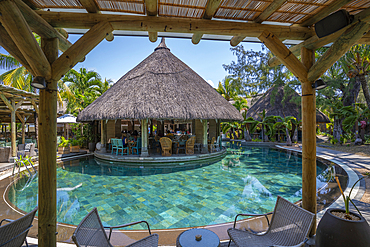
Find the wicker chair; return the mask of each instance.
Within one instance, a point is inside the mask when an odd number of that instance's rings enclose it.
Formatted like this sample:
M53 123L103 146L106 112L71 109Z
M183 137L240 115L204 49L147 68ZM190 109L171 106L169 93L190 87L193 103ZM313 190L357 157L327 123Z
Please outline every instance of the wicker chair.
M304 245L313 224L314 214L290 202L279 196L278 196L274 211L271 213L258 215L248 214L238 214L235 218L234 227L227 230L230 237L229 247L232 240L238 247L248 246L265 247L278 245L279 246L294 246L296 247ZM265 216L268 222L269 226L266 232L259 234L252 233L251 231L240 230L235 228L238 215L239 216ZM268 220L267 215L272 214L271 223Z
M28 247L28 244L26 240L26 235L27 237L28 232L32 226L32 222L34 218L35 214L37 210L37 207L29 213L20 218L16 220L3 219L0 223L0 245L2 247L21 247L25 241L27 247ZM8 224L1 226L2 222L9 222Z
M208 144L208 151L212 153L212 152L216 151L215 143L216 141L215 137L212 137L211 142L210 140L210 144Z
M171 139L166 137L161 137L163 138L160 138L161 147L162 151L162 156L171 156L172 154L172 141Z
M149 232L149 236L129 245L126 247L154 247L158 246L158 238L159 238L157 234L151 234L149 224L145 221L140 221L117 226L111 227L103 227L100 218L98 214L97 208L94 208L80 223L73 234L72 239L77 246L80 247L98 246L101 247L113 247L110 241L113 229L117 228L121 228L141 223L146 223ZM107 237L106 233L104 228L109 228L109 236Z
M196 138L194 135L193 137L189 138L186 143L186 154L194 154L194 146Z

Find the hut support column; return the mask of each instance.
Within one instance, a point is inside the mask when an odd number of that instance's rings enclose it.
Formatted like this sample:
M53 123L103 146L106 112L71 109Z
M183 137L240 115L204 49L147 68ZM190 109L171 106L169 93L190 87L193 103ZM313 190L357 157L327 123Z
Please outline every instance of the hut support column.
M15 102L13 99L11 102L12 107L11 114L11 140L12 154L12 158L14 161L14 157L18 156L17 155L16 138L16 119L15 106Z
M302 152L302 207L307 210L316 214L317 209L316 200L316 108L315 89L312 88L311 83L306 82L302 83L302 95L301 99L302 103ZM314 63L314 51L302 47L301 54L302 62L306 67L307 69L311 68ZM316 227L313 227L311 231L312 236L316 231ZM316 226L316 220L313 225Z
M203 143L202 153L208 153L208 140L207 136L208 122L207 120L202 120L203 134L202 132L203 136L203 141L202 145Z
M141 122L141 136L142 140L141 155L142 157L146 157L149 156L148 149L148 119L142 119Z
M47 81L47 89L40 91L39 118L39 195L38 228L38 246L43 247L51 247L56 246L56 191L57 186L56 179L56 160L57 138L57 80L52 79ZM51 39L42 39L42 48L50 64L58 58L58 45L59 43L57 38Z
M105 120L101 120L101 151L102 153L106 152L106 125Z
M25 144L25 125L27 124L23 123L22 124L22 144Z

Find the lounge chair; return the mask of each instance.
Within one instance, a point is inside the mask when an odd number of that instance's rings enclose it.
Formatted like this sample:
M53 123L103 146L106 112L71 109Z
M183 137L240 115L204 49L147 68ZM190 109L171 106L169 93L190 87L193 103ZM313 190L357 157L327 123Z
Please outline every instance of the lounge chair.
M252 247L287 246L303 246L308 239L307 238L313 224L314 214L290 202L279 196L278 196L274 211L272 213L256 215L250 214L238 214L235 218L234 227L227 230L230 237L229 246L232 240L238 247ZM249 231L236 229L237 216L265 216L267 220L269 227L266 232L259 234ZM267 215L272 214L271 223L268 220Z
M171 156L172 154L172 140L170 138L166 137L161 137L163 138L160 138L161 147L162 151L162 156Z
M194 146L196 137L194 136L190 138L186 141L186 154L194 154Z
M80 223L73 234L72 239L77 246L80 247L98 246L101 247L110 247L114 246L110 242L111 237L113 229L117 228L121 228L141 223L146 223L150 235L125 247L141 247L139 246L153 247L158 246L158 238L159 238L157 234L151 234L149 224L145 221L140 221L117 226L109 227L103 227L102 223L98 214L97 208L94 208ZM106 233L104 228L109 228L109 236L107 237Z
M32 210L32 211L20 218L15 220L3 219L0 223L0 246L3 247L21 247L25 241L27 247L28 247L28 244L26 240L26 235L27 237L28 232L32 226L32 222L34 218L35 214L37 210L37 206L36 208ZM3 222L9 222L8 224L2 225Z

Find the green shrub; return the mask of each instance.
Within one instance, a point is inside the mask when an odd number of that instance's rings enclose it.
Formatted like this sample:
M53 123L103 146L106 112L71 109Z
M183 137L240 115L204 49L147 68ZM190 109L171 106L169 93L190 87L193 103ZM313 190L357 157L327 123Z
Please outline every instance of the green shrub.
M70 143L69 145L69 140L66 139L62 136L60 140L60 142L58 146L61 147L69 147Z

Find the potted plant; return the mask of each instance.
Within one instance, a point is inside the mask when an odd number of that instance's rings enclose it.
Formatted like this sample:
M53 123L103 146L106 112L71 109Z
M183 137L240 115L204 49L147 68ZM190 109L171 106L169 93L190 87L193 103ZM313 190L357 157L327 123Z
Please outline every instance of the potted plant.
M319 223L316 234L316 247L346 247L351 246L362 247L366 247L370 246L370 228L365 218L361 214L361 213L355 205L350 197L352 191L355 186L363 177L356 181L356 182L352 187L348 196L345 196L340 185L337 176L336 178L337 182L345 203L345 209L333 208L327 210ZM349 211L349 203L351 202L359 214Z
M69 142L70 141L66 139L62 136L60 140L60 142L58 146L58 153L62 154L66 154L70 153Z
M80 141L77 139L73 139L70 141L71 147L71 148L70 152L75 153L75 152L79 152L80 150L80 145L79 147Z

